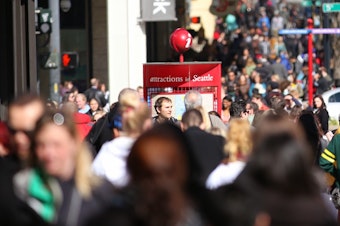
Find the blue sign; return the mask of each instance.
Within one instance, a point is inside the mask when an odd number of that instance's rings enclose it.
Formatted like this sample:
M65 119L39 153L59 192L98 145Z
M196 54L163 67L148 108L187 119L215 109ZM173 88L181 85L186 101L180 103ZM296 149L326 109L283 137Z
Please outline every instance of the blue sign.
M310 30L308 29L282 29L280 30L279 31L279 35L286 35L295 34L306 35L310 33Z
M281 35L289 35L293 34L306 35L311 33L314 34L340 34L340 28L317 28L313 29L285 29L279 30L278 34Z
M312 34L340 34L340 28L319 28L317 29L312 29Z

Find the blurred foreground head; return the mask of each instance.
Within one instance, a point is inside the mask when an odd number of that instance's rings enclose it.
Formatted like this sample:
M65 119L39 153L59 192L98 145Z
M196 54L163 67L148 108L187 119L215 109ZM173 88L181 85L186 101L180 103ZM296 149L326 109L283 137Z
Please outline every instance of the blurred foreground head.
M166 186L162 183L170 183L174 186L182 186L186 183L188 176L188 160L187 156L188 148L187 143L180 129L170 125L164 124L151 129L140 136L132 147L131 152L128 158L127 165L131 175L132 182L138 183L142 181L147 181L156 183L160 186Z
M70 112L58 110L52 110L44 114L37 123L34 138L33 164L37 167L41 167L46 174L57 178L63 181L75 180L76 187L81 196L88 197L91 193L92 187L97 184L97 178L92 175L90 168L92 157L87 145L83 142L75 124L73 116Z
M184 135L178 127L165 123L154 127L140 136L132 147L131 152L127 160L127 167L130 173L131 179L130 185L136 188L138 192L137 197L137 202L135 206L136 210L136 214L146 221L148 225L176 225L183 222L191 214L187 210L191 209L190 199L188 190L189 186L189 181L193 178L190 174L191 170L188 152L189 148ZM188 214L183 215L184 211Z
M8 124L9 130L12 134L15 147L13 151L21 160L26 161L29 155L31 143L32 135L34 131L36 123L43 114L45 110L45 105L41 98L34 94L26 94L17 98L9 104Z
M253 203L257 203L257 213L263 212L269 214L270 220L272 226L279 225L334 225L334 220L326 208L324 202L321 197L321 190L317 180L310 150L297 124L293 124L284 117L273 114L262 119L255 134L254 145L253 151L246 166L243 171L236 180L234 185L241 191L243 196L253 200ZM233 199L233 197L228 198Z

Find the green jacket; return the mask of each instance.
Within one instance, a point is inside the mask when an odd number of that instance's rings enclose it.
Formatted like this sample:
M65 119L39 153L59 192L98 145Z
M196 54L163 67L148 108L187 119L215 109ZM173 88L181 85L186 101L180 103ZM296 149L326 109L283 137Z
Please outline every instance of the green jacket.
M336 180L336 186L340 188L340 134L336 134L332 139L328 145L327 148L325 148L320 157L319 162L320 167L325 171L331 174ZM339 160L336 159L339 158Z

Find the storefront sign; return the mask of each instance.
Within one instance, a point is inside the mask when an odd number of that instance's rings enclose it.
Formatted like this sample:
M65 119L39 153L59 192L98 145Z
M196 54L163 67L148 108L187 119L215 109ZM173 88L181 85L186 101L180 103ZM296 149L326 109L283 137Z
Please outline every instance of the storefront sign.
M141 2L142 14L141 12L142 17L141 20L144 21L162 21L177 20L175 10L175 0L142 0Z

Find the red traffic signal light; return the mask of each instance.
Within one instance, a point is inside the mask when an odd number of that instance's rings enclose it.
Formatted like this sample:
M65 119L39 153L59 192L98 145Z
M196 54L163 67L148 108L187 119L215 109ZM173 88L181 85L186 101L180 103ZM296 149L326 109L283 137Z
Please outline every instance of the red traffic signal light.
M61 59L62 63L62 67L65 69L73 69L77 67L78 67L79 58L78 53L74 52L65 52L64 54L63 52Z
M200 22L200 17L191 17L191 23L199 24Z

